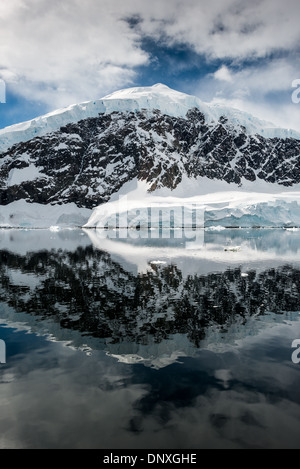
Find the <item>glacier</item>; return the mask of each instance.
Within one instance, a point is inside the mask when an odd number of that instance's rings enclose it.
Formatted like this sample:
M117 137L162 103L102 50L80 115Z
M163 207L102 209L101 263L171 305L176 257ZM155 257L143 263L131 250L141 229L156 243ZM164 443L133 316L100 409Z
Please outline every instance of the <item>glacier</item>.
M212 181L204 178L194 181L194 189L186 190L184 198L183 194L184 188L188 188L190 182L186 177L174 191L165 188L149 193L149 184L143 181L134 180L124 185L120 191L112 196L110 201L95 208L84 228L95 228L103 230L129 227L133 229L162 228L169 228L171 224L173 228L198 228L221 227L225 228L300 227L300 190L290 190L282 191L282 187L265 183L254 184L252 192L246 184L244 188L237 189L222 181Z

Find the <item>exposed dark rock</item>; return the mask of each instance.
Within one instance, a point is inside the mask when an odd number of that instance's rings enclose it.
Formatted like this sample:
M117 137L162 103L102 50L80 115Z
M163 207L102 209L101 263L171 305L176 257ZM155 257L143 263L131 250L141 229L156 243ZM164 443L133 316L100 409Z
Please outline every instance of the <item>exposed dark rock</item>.
M132 112L117 112L83 120L75 124L67 124L58 131L15 145L0 155L0 204L5 205L18 199L45 204L74 202L77 206L91 208L109 200L111 194L119 190L123 184L135 178L149 182L151 191L161 187L173 189L181 182L184 173L189 177L205 176L211 179L217 179L240 185L244 179L251 181L258 179L288 187L300 182L300 141L293 139L265 138L260 135L248 135L243 126L233 126L225 115L219 118L219 122L207 123L203 114L195 108L188 112L185 119L163 115L159 110Z

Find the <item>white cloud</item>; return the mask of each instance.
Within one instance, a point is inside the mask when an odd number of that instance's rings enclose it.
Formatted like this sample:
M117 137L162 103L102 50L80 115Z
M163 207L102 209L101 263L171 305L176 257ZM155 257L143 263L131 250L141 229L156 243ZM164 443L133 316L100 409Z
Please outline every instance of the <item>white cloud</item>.
M213 88L220 90L220 86L223 92L228 96L239 94L243 90L243 95L247 89L247 95L255 96L264 96L270 93L275 93L283 91L290 91L294 80L297 75L298 71L297 63L292 62L287 59L272 59L274 60L265 61L264 65L254 65L238 69L230 68L223 66L216 72L212 75L207 76L207 80Z
M228 82L232 82L233 80L230 71L227 66L223 65L222 67L217 70L214 74L214 78L218 80Z
M165 0L161 2L153 0L146 5L143 1L138 4L143 4L142 12L144 21L140 26L143 32L156 37L166 36L169 43L183 42L189 44L199 53L216 58L228 58L262 57L275 50L289 50L294 47L298 47L300 35L299 24L300 4L298 0L287 0L283 3L279 0L254 0L250 2L246 0L212 0L208 2L204 0Z
M138 37L125 21L121 21L119 14L112 8L110 2L86 0L82 2L75 0L54 1L38 0L13 0L12 3L1 4L2 21L0 31L0 76L14 83L14 88L26 97L35 100L39 99L51 105L63 105L75 101L103 96L104 92L125 84L132 83L135 67L147 63L149 57L138 45ZM65 89L65 93L56 90ZM14 78L10 80L9 75Z
M49 108L60 107L71 103L99 97L116 89L131 85L137 79L136 70L141 65L151 65L151 59L142 47L142 39L148 35L157 40L158 46L182 43L210 59L223 59L227 63L201 83L202 98L221 96L229 101L237 101L243 104L256 102L268 93L286 90L294 79L299 78L297 67L297 55L292 59L291 51L299 51L300 30L299 26L300 6L299 0L252 0L209 0L138 0L51 0L0 0L0 78L4 79L16 93L21 93L25 98L47 104ZM243 64L244 59L263 58L269 59L264 67L237 69L237 65ZM277 49L285 59L269 61L270 55ZM138 24L132 29L125 18L139 18ZM230 59L236 68L228 66Z
M192 92L198 96L203 100L222 104L243 110L263 119L273 122L278 125L284 127L293 128L299 131L300 113L300 105L296 105L292 102L293 84L295 77L299 76L297 64L285 58L266 61L264 65L250 66L239 69L222 66L216 73L208 75L201 80ZM230 77L230 80L225 78Z

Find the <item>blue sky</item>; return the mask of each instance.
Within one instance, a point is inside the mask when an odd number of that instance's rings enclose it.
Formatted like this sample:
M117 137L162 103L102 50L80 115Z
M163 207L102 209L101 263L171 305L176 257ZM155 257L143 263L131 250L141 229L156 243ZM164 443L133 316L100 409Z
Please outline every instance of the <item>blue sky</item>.
M12 0L0 3L0 78L6 82L6 103L0 104L0 128L27 120L73 103L100 98L118 89L134 86L145 86L160 82L180 91L195 95L206 102L218 102L244 110L282 126L300 130L300 105L292 102L292 82L300 77L300 4L298 0L251 0L209 0L110 0L69 0L49 2L45 0Z

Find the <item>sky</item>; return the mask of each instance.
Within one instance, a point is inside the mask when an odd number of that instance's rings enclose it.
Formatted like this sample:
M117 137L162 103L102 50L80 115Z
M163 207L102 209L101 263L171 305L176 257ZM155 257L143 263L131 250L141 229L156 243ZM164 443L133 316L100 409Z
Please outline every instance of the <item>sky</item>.
M149 86L160 82L176 90L195 95L205 102L217 102L246 111L280 126L300 130L300 104L297 99L291 99L300 88L300 4L298 0L193 0L52 0L0 0L0 128L30 119L71 104L100 98L116 90L134 86Z

